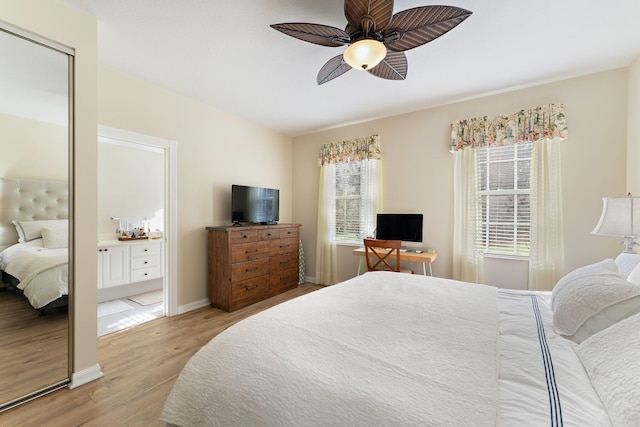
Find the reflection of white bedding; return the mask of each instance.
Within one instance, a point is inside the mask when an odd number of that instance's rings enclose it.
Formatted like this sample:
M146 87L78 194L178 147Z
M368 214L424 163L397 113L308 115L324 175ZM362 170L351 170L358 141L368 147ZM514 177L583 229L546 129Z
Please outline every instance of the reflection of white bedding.
M495 292L495 288L415 275L392 273L368 273L338 285L323 289L277 306L238 323L219 335L192 357L181 373L163 409L161 420L181 426L217 425L309 426L324 425L356 425L485 426L544 425L609 426L609 419L568 341L555 334L551 326L551 313L544 297ZM547 381L555 365L554 385Z
M16 244L6 249L0 253L0 269L19 280L18 288L22 290L34 308L38 309L57 299L63 295L68 295L68 249L44 249L41 239L36 239L29 242Z

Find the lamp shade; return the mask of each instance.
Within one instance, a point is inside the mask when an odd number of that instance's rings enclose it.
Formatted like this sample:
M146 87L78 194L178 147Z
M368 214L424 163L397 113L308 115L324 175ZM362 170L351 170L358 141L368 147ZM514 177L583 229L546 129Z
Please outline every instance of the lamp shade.
M640 235L640 197L633 197L630 195L626 197L607 197L603 198L603 210L599 221L591 234L623 237L626 248L625 253L635 253L634 246L638 245L635 241L636 237Z
M343 60L353 68L359 70L367 70L376 66L386 57L387 51L386 47L381 42L370 39L363 39L351 44L345 51L343 55Z
M603 210L599 221L591 234L627 237L640 236L640 197L626 196L628 197L603 197Z

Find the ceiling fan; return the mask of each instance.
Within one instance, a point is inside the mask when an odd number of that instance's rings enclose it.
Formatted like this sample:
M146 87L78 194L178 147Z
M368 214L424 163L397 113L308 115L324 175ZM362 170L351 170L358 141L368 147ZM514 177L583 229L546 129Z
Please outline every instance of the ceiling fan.
M407 73L407 59L404 51L420 46L431 41L448 32L470 16L472 12L461 8L450 6L426 6L413 8L393 14L394 0L344 0L344 11L347 22L345 30L330 26L310 23L290 23L274 24L270 26L283 33L307 42L330 47L348 46L344 53L329 60L320 70L317 77L317 84L321 85L345 73L353 68L367 71L378 77L391 80L405 80Z

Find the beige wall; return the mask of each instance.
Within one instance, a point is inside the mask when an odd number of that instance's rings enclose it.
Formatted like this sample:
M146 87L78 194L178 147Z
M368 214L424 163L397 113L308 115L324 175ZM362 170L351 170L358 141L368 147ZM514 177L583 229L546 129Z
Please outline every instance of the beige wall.
M68 131L67 127L40 121L0 113L0 127L3 139L2 152L0 156L0 176L7 178L22 178L67 181L68 177Z
M627 192L631 192L635 196L640 196L640 56L632 62L628 69L628 112L627 110L628 123L627 142L628 140L627 153Z
M485 97L389 118L362 123L294 138L294 164L293 173L294 221L302 224L302 238L306 256L307 276L315 276L318 169L316 162L319 147L323 143L377 133L381 135L384 160L384 210L390 212L420 212L424 214L424 245L437 249L440 258L434 263L434 274L441 277L452 277L451 257L453 192L452 183L452 159L449 151L450 123L460 119L485 115L504 114L547 103L564 103L571 137L562 144L562 160L566 246L566 271L596 260L615 256L621 251L616 239L589 235L600 216L602 196L624 194L627 104L627 69L618 69L554 83ZM340 247L339 252L339 275L341 280L352 277L357 269L357 261L350 253L352 247Z
M110 218L126 218L153 219L155 214L162 211L164 204L164 152L109 143L101 142L98 146L98 234L115 234L115 230L119 227L119 221Z
M0 0L0 19L10 24L75 49L75 76L74 80L75 94L74 98L75 112L74 180L73 191L76 202L74 214L74 249L73 270L74 296L71 313L74 326L72 371L76 373L94 367L97 361L97 325L96 302L97 297L96 278L97 274L96 239L96 199L97 81L97 23L94 19L54 0Z
M280 222L292 222L292 139L238 117L101 65L99 72L99 124L178 142L178 305L184 305L207 299L207 239L205 227L231 223L230 210L230 192L232 184L253 185L280 189Z

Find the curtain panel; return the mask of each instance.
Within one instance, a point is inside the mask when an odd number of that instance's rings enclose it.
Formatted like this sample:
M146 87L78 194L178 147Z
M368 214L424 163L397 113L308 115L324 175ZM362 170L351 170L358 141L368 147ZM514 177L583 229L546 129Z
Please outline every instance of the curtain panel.
M568 131L563 104L549 104L503 116L489 117L485 116L462 120L452 123L451 140L451 152L471 148L531 142L547 139L565 140L568 136Z
M375 134L370 136L353 139L352 140L338 141L324 144L321 146L318 158L318 166L322 166L328 164L344 163L353 162L364 160L381 160L382 158L380 139L379 135Z

